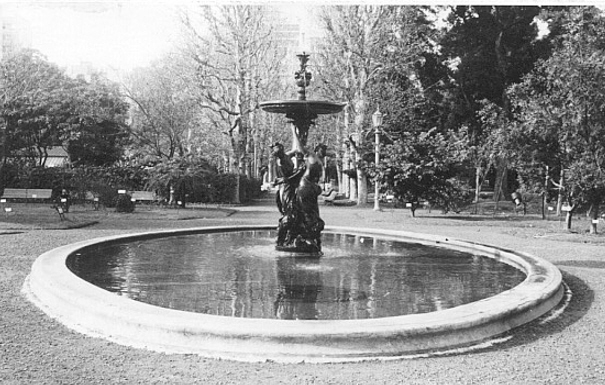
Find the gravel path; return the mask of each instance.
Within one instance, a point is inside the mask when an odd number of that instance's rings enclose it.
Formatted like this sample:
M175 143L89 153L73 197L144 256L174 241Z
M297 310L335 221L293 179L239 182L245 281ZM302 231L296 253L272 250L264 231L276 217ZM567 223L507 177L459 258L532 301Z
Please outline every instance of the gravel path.
M578 233L572 235L562 231L560 222L515 217L495 219L475 216L429 214L421 210L414 220L406 210L388 210L378 213L371 210L346 207L322 207L322 216L330 226L372 227L439 234L523 251L548 259L560 268L573 295L571 302L562 315L550 320L539 320L516 330L505 342L476 351L450 355L390 361L324 365L263 363L251 364L207 359L192 355L168 355L125 347L97 338L88 337L69 330L45 315L21 295L20 290L32 264L38 255L51 248L90 238L127 232L138 232L150 228L276 223L278 217L275 209L265 204L239 208L237 213L228 216L175 221L103 221L92 227L70 230L32 230L15 228L0 222L0 383L7 384L396 384L605 384L605 325L603 321L605 284L605 237L580 233L580 226L587 227L587 222L577 223Z

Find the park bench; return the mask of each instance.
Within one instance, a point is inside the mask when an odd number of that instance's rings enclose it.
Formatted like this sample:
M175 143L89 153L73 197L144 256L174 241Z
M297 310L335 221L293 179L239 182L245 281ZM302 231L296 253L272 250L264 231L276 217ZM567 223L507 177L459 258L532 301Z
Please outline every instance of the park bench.
M4 199L19 200L47 200L51 199L52 193L52 189L25 189L9 188L5 188L3 194L0 198Z
M100 204L100 200L99 196L95 193L91 191L86 191L85 194L84 199L84 203L88 202L93 204L94 211L98 211L99 209Z
M154 202L158 201L158 198L155 192L147 191L132 191L131 193L130 191L131 198L133 201L140 202L145 202L147 203Z
M337 190L331 189L320 195L320 199L323 200L324 204L327 205L332 205L337 198L338 196Z

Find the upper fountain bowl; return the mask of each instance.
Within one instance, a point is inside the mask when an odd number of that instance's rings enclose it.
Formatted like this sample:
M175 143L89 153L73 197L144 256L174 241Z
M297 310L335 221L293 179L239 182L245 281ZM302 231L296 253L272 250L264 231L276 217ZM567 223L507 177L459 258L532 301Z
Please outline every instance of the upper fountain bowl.
M288 116L304 116L310 119L314 119L318 115L333 114L342 111L346 105L346 103L312 100L278 100L274 101L269 101L261 102L260 105L261 109L270 113L278 113L285 114Z

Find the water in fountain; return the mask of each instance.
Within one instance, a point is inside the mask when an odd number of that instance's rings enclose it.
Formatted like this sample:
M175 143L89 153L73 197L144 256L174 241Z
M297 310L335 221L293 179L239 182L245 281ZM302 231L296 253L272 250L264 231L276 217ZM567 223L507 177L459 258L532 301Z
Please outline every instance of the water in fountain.
M273 248L274 231L248 231L161 238L142 241L106 244L88 248L68 259L69 268L84 279L107 290L144 302L163 307L201 313L238 317L292 319L361 319L423 313L446 309L489 297L516 286L526 277L520 270L491 258L445 249L376 238L330 233L325 234L324 255L321 259L299 257L277 252Z

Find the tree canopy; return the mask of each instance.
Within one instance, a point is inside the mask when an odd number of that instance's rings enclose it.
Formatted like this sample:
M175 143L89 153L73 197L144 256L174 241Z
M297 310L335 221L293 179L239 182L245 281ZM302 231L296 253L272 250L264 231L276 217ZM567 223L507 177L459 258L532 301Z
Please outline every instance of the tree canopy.
M605 79L605 20L600 12L594 8L569 9L567 23L554 52L549 58L539 62L535 69L518 84L510 88L509 93L515 114L510 126L511 152L515 153L516 164L528 184L539 187L544 185L544 178L548 177L555 185L572 211L580 205L587 204L591 206L591 215L596 218L599 206L605 195L605 91L602 86ZM546 185L549 190L554 185ZM530 170L539 169L539 173Z

